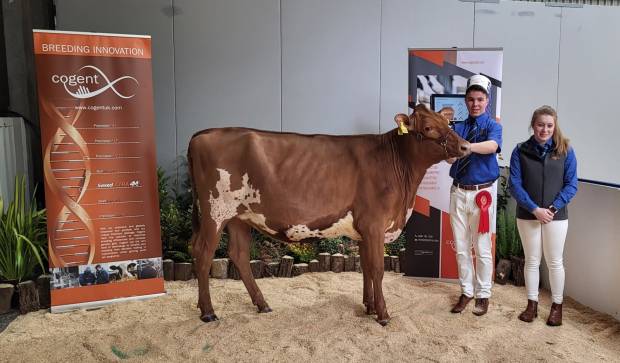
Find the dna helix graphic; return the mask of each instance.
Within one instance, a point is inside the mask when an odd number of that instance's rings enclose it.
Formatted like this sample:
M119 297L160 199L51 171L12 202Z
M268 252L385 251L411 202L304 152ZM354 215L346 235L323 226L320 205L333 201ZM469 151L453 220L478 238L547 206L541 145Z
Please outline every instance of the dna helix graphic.
M44 147L44 158L43 162L45 181L48 188L63 205L55 216L50 215L48 210L48 225L51 230L48 234L48 239L50 260L55 267L65 267L89 264L93 262L96 249L96 231L88 213L80 204L89 184L91 176L91 168L87 144L76 128L75 123L79 119L83 109L83 101L70 98L65 99L45 100L41 102L43 111L56 129L53 136Z

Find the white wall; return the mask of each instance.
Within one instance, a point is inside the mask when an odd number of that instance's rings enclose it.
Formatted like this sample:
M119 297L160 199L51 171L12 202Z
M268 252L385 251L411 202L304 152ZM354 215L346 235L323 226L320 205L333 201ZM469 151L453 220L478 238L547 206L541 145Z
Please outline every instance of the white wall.
M617 136L620 132L620 113L618 113L618 96L620 89L620 53L617 42L620 38L620 6L611 7L591 6L580 9L563 9L561 56L559 71L558 107L563 130L571 138L579 159L579 176L583 178L620 184L620 160L617 156Z
M596 185L588 183L579 183L579 192L569 206L569 226L564 255L566 275L565 294L586 305L596 310L607 313L620 320L620 193L620 189Z
M380 0L317 0L313 1L299 0L282 0L282 130L295 132L341 134L378 133L380 58L379 36L380 32Z

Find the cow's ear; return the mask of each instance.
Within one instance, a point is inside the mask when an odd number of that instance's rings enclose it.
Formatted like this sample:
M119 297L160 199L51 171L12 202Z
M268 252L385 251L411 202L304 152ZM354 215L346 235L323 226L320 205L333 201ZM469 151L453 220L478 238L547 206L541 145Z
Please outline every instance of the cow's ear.
M402 135L409 132L407 131L411 130L411 127L412 121L408 115L400 113L402 114L398 114L394 117L394 121L396 122L399 136L400 135Z
M405 114L400 113L396 115L395 114L394 120L397 126L401 126L400 125L401 122L408 126L409 122L409 117Z

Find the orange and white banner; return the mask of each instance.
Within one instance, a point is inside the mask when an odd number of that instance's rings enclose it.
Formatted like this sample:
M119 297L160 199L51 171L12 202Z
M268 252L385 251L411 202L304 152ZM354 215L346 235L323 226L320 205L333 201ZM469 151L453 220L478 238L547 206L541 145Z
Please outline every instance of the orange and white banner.
M465 101L467 79L475 74L483 74L492 80L488 112L499 122L500 118L502 81L503 53L502 48L486 48L472 49L450 48L448 49L409 49L409 105L412 109L418 104L424 104L438 113L443 108L451 108L453 122L462 122L469 116ZM452 179L449 175L450 165L444 161L429 167L418 189L413 213L405 230L407 241L406 262L401 268L406 275L410 276L451 280L459 278L455 244L450 222L449 208ZM492 237L494 252L495 230L495 220L489 220L489 227ZM495 184L492 194L493 199L497 194Z
M156 167L150 36L142 36L33 30L38 92L48 226L48 240L50 268L52 274L51 291L52 312L87 306L96 306L123 299L136 299L159 295L164 292Z

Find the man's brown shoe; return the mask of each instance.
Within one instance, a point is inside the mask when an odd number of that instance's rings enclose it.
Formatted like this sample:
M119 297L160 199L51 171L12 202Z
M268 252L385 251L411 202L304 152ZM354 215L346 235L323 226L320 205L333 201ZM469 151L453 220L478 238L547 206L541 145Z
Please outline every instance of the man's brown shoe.
M518 317L521 321L528 322L528 323L533 321L537 316L537 306L538 302L533 300L528 299L528 303L526 308Z
M489 301L488 298L476 298L475 301L475 306L473 311L473 315L474 314L478 316L481 316L487 313Z
M460 313L464 310L467 305L473 298L462 294L460 297L458 302L454 306L451 311L451 313Z
M553 303L551 307L550 313L547 321L547 325L552 326L558 326L562 325L562 304L559 304Z

